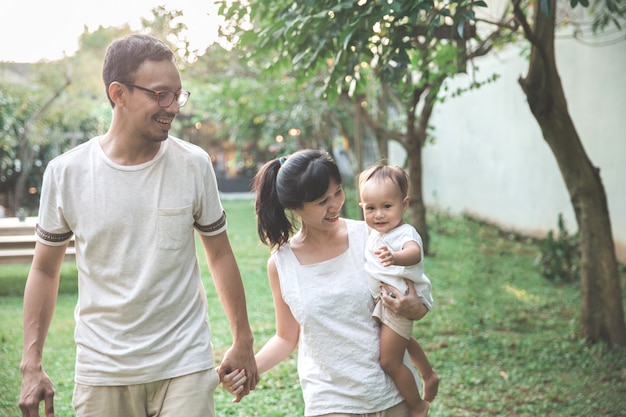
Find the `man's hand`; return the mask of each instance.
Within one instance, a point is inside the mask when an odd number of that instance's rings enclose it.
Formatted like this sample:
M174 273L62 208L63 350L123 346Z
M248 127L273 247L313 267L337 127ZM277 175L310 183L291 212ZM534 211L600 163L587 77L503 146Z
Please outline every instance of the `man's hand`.
M253 351L252 346L242 343L235 343L226 352L220 365L217 370L220 377L220 381L225 382L227 374L233 374L236 372L242 372L245 379L242 381L238 379L238 385L235 390L237 396L233 402L239 402L244 396L249 394L254 389L259 380L259 376ZM229 392L234 393L230 389Z
M232 372L220 377L221 386L230 393L236 397L231 401L234 403L240 402L243 396L244 385L247 379L246 375L244 370L236 370ZM218 375L220 372L219 367L218 369Z
M44 403L44 411L46 417L54 417L54 406L53 402L54 394L54 389L52 381L42 369L35 371L28 371L22 370L22 384L19 402L19 406L23 417L39 417L39 405L42 400Z

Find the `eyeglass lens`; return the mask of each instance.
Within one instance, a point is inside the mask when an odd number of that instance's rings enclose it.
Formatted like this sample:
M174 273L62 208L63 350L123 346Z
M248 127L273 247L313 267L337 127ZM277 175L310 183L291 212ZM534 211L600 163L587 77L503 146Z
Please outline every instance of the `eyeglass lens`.
M188 91L182 90L177 94L170 91L162 91L157 94L158 98L158 105L164 108L169 107L176 98L179 107L183 107L187 102L189 98L190 94Z

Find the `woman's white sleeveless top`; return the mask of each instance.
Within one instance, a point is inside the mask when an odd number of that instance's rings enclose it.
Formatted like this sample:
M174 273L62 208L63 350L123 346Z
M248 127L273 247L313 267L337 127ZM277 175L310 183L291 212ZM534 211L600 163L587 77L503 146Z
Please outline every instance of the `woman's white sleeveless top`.
M344 219L348 228L349 248L337 257L312 265L301 265L287 243L272 255L276 264L283 298L300 326L300 333L298 349L298 371L304 397L306 417L334 413L352 413L359 414L379 411L392 407L403 400L390 377L385 374L379 363L379 326L370 316L374 304L366 283L364 268L364 250L367 237L367 227L364 222Z

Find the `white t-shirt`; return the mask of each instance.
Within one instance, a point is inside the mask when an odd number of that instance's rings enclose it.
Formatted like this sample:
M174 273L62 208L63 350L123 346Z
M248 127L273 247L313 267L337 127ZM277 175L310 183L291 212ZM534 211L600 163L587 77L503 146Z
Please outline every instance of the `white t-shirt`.
M413 282L417 293L430 311L433 305L433 299L431 293L431 282L424 273L424 257L423 246L421 237L414 227L405 223L383 234L375 230L371 230L367 241L365 253L365 269L368 279L368 286L373 297L377 298L380 293L380 283L382 282L390 285L405 293L407 289L407 284L403 279L407 278ZM407 241L416 241L420 247L421 260L418 264L409 266L392 265L384 266L374 252L382 246L386 246L393 252L400 251Z
M393 381L381 368L379 362L379 325L370 317L374 304L367 287L363 270L365 242L367 238L367 227L364 222L344 219L348 229L349 243L348 250L332 259L309 265L300 265L289 244L284 245L272 255L276 263L282 296L300 327L298 350L298 372L303 392L306 416L340 413L361 414L378 412L392 407L403 400ZM413 369L405 353L405 363Z
M38 240L47 245L61 245L74 234L79 285L79 296L75 311L77 355L75 382L87 385L126 385L152 382L213 368L213 356L207 312L207 303L196 256L194 228L205 235L219 234L227 227L209 155L199 147L172 137L163 142L157 154L151 161L136 166L122 166L111 161L104 153L97 137L52 160L44 175L37 233Z

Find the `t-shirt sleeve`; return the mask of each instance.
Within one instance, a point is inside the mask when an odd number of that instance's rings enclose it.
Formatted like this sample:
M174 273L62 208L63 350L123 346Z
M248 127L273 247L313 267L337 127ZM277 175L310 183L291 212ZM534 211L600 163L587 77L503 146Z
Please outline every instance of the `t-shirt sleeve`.
M63 207L62 190L56 180L53 161L51 162L45 170L43 178L39 209L38 220L35 229L36 239L41 243L51 246L61 246L71 239L73 233L63 216Z
M227 226L225 213L220 199L216 176L210 159L209 155L205 153L205 158L202 165L201 174L197 180L198 194L196 209L194 212L194 226L200 234L209 236L216 235L226 230Z

